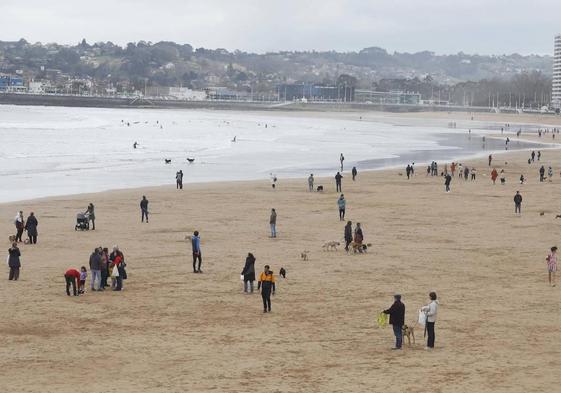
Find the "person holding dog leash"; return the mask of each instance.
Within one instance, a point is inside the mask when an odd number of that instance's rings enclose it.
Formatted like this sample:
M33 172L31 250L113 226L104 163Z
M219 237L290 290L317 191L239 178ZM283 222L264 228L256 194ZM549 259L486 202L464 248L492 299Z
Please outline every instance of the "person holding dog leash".
M405 305L401 301L401 294L394 294L394 302L390 308L382 312L385 314L389 314L390 318L389 322L392 326L396 340L395 347L391 350L400 350L402 347L403 331L403 327L405 319Z
M426 313L427 318L425 327L428 338L427 339L427 349L433 349L435 341L435 324L437 317L438 309L438 305L437 296L435 292L430 292L429 296L430 300L429 304L421 308L421 311Z

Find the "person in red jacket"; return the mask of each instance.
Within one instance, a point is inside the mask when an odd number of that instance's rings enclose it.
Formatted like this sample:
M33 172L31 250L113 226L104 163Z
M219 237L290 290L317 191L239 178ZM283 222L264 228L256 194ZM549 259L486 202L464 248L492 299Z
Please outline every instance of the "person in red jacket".
M69 297L70 295L70 286L72 286L74 296L77 296L77 289L80 279L80 273L78 270L74 269L70 269L68 270L67 270L64 276L65 277L66 285L66 292Z

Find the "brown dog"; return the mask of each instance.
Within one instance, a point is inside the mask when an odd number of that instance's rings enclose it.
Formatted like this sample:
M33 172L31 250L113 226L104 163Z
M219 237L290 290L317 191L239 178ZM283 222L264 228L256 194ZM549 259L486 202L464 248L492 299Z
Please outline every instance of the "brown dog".
M337 247L341 244L339 242L331 241L326 243L321 247L326 251L331 251L329 250L337 251Z
M413 344L415 344L414 326L404 325L403 328L403 336L405 336L406 337L408 341L408 345L411 346L411 337L413 340Z
M13 243L16 242L16 237L15 235L10 235L9 238L10 245L11 244Z

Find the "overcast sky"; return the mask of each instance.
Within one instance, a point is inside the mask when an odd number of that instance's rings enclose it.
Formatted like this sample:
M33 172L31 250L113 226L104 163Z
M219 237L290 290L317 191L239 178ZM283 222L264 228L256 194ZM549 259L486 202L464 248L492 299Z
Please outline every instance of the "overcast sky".
M189 43L195 47L236 49L255 52L286 50L328 50L349 51L377 45L392 51L408 52L428 50L443 54L460 52L487 54L522 53L550 54L553 50L553 36L561 31L561 0L196 0L0 0L0 40L16 40L22 37L32 42L76 43L85 37L88 42L109 41L120 44L138 40L153 41L167 40L182 43Z

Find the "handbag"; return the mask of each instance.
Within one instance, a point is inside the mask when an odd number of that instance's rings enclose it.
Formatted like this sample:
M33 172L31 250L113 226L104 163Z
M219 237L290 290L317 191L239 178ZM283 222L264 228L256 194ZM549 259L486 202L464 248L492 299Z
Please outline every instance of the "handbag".
M421 310L419 310L418 319L418 323L423 326L426 325L427 318L427 314Z
M111 277L114 278L118 277L119 276L119 272L117 266L115 265L112 270Z

